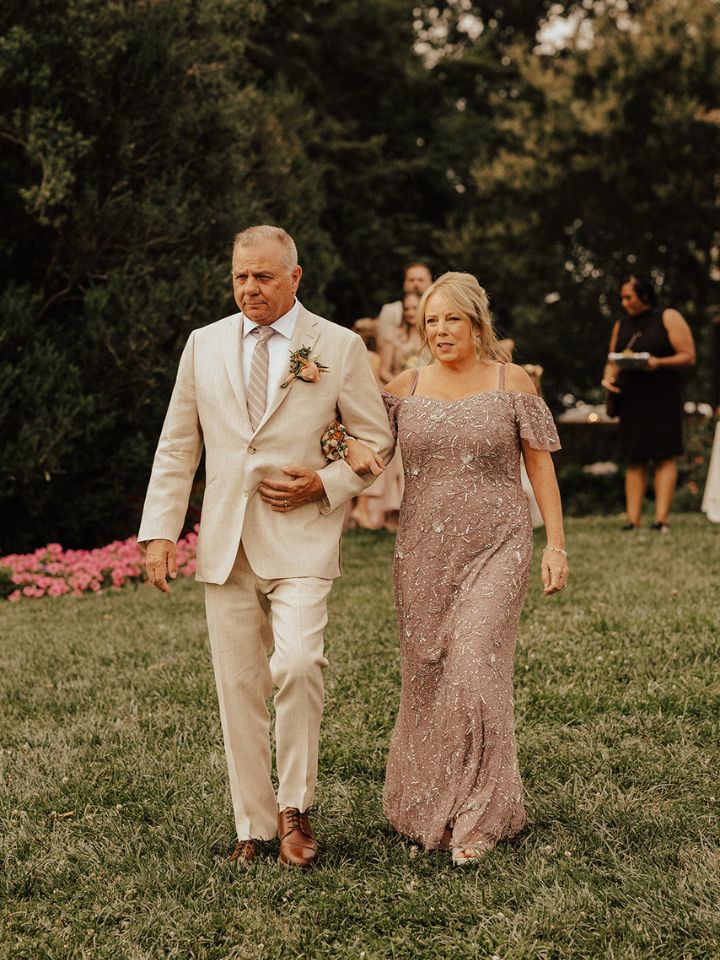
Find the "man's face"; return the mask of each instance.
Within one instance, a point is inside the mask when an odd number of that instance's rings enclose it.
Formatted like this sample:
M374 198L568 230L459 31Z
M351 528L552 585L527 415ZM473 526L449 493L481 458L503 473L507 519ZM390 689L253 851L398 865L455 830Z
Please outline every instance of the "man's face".
M283 259L283 247L274 241L267 241L257 246L249 247L237 246L233 254L232 267L233 290L236 303L247 318L260 326L269 325L289 311L293 304L302 272L298 265L289 273Z
M405 275L403 286L404 293L414 293L421 295L430 286L432 279L430 272L427 268L419 266L415 266L408 269Z

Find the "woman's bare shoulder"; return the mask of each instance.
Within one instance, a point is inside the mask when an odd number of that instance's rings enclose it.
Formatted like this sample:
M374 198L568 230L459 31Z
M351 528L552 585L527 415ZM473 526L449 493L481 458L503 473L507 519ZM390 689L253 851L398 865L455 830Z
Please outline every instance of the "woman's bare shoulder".
M409 368L401 373L387 384L384 388L385 392L392 394L400 398L404 398L409 395L413 378L415 371Z
M666 308L663 312L662 318L663 322L666 327L677 327L686 325L686 321L682 314L677 310L673 308Z
M512 392L522 392L532 394L538 394L530 375L520 366L512 363L505 364L505 390Z

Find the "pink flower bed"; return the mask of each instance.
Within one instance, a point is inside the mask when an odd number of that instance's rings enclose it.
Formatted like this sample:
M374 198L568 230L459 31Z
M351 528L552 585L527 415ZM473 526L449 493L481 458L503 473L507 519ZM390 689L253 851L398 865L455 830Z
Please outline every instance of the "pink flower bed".
M49 544L29 554L11 554L0 558L0 568L8 568L13 583L17 588L6 598L13 603L25 598L32 599L48 596L54 597L66 594L77 596L107 589L118 590L128 582L141 582L144 578L143 555L135 537L122 541L116 541L103 547L90 550L64 550L60 544ZM197 525L194 531L177 542L178 575L188 576L195 574L196 562Z

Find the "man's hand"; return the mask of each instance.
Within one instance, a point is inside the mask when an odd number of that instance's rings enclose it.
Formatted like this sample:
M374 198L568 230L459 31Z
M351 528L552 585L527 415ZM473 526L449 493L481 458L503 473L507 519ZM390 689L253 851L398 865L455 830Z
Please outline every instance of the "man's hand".
M174 580L177 574L176 550L175 545L172 541L163 539L155 539L148 542L145 555L145 565L148 582L164 593L170 593L170 588L167 582L167 576Z
M363 475L371 473L375 476L379 476L384 471L385 467L382 458L361 441L349 436L347 441L348 447L346 461L354 472L359 475Z
M324 487L317 471L291 466L285 466L282 471L289 477L294 478L287 481L276 481L268 479L263 480L258 489L263 500L276 512L289 512L308 503L322 499L325 493Z

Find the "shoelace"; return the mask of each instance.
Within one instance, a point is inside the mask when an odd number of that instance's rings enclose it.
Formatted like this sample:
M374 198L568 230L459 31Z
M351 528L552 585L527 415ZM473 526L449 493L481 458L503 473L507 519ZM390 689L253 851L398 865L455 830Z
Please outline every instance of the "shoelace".
M244 840L236 843L235 847L229 857L231 862L244 856L246 850L248 845L253 846L253 840Z
M298 809L291 808L283 812L287 819L288 828L285 835L286 836L295 830L305 833L302 823L302 815Z

